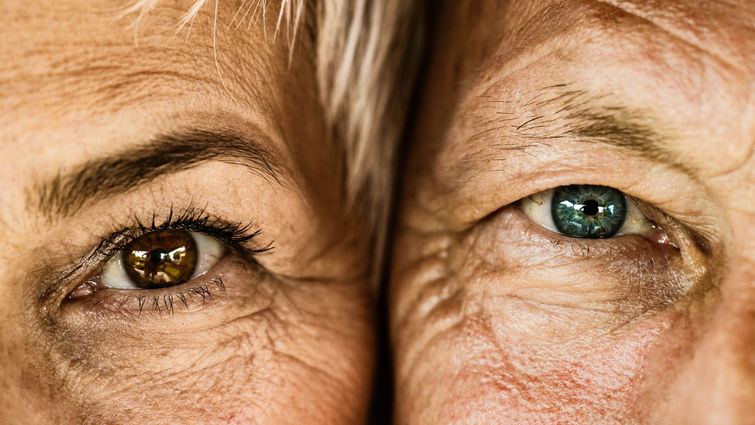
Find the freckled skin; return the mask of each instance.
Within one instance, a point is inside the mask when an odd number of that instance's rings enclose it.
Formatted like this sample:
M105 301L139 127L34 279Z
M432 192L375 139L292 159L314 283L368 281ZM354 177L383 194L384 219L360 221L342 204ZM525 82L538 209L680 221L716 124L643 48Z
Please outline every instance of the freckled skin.
M365 423L373 365L373 312L368 277L369 244L364 223L347 216L334 152L336 142L328 136L315 80L315 45L309 37L301 36L292 56L285 36L274 37L278 2L268 2L267 18L229 27L238 4L220 1L214 38L214 7L206 7L178 34L178 22L194 1L160 1L134 27L135 14L117 20L117 13L133 1L31 1L0 4L0 158L0 294L0 421L3 425L72 424L328 424L349 425ZM256 136L286 172L286 185L263 177L237 158L205 161L143 183L133 190L87 203L66 216L38 209L39 185L97 158L108 157L152 141L155 136L189 128ZM105 289L100 275L106 258L89 256L110 234L176 218L190 209L201 209L230 223L247 223L260 234L246 247L233 247L203 275L169 289ZM245 255L258 247L265 255Z
M480 1L444 2L438 16L418 120L412 133L399 211L391 275L391 328L396 371L396 424L755 424L755 302L755 158L752 153L755 139L755 9L751 2L637 1L614 2ZM517 200L547 189L574 184L611 186L664 212L648 214L665 232L590 241L564 238L532 222L514 205ZM605 118L600 123L614 125L604 132L596 127L598 111L612 111L634 122L632 139L611 133L623 127ZM624 147L602 142L603 136L637 143L648 128L663 135L657 149ZM570 112L583 121L571 125Z

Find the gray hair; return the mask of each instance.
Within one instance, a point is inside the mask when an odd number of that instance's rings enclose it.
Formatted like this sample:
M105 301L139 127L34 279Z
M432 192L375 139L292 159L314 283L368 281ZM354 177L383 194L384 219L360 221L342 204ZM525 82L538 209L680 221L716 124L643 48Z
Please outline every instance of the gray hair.
M345 187L350 208L363 216L374 229L376 257L379 261L393 190L398 144L404 128L405 118L419 60L422 37L422 17L419 0L280 0L279 13L276 26L276 34L283 28L287 31L292 52L297 32L308 10L315 10L317 78L321 100L331 132L341 143L345 159ZM141 17L152 9L159 0L139 0L127 10L126 14L137 13ZM179 22L180 26L190 23L208 0L196 0ZM241 8L247 10L265 10L270 0L243 0Z

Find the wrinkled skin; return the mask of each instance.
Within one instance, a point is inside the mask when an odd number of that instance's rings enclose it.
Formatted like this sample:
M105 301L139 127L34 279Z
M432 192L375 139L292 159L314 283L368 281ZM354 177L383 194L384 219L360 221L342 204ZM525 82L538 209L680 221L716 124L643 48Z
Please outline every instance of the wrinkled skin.
M0 374L0 422L7 424L354 424L364 423L373 361L372 313L367 278L368 239L361 224L346 217L336 143L327 137L314 78L314 47L304 27L291 63L285 29L274 39L277 9L269 4L266 20L229 24L239 5L220 2L216 38L213 34L214 11L210 1L191 25L176 33L179 20L193 1L161 1L133 28L136 15L115 19L125 1L5 1L0 8L0 155L4 160L0 175ZM108 258L88 255L111 233L151 222L193 208L228 223L247 223L262 232L243 247L226 246L226 255L203 275L178 286L156 290L97 288L93 293L73 299L67 297L88 280L97 281ZM165 173L134 175L130 187L96 192L109 184L107 178L84 194L72 179L53 180L80 168L86 162L121 154L157 141L157 135L188 130L240 134L267 150L274 173L248 161L256 153L238 144L235 151L214 154ZM263 254L245 255L243 249L273 247Z
M391 276L391 327L396 367L397 424L755 424L755 127L755 4L750 1L445 1L438 17L418 121L412 135L399 215ZM595 240L569 238L544 228L526 216L516 201L550 188L574 184L611 185L637 200L650 220L660 226L654 233Z

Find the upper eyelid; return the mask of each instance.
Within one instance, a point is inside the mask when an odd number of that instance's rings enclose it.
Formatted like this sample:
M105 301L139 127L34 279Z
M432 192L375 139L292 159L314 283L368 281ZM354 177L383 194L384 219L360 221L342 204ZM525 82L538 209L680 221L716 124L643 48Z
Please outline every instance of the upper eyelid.
M623 155L663 165L685 175L688 179L695 180L694 174L670 148L675 136L652 111L633 107L617 95L589 91L578 84L569 81L531 90L522 95L513 95L499 82L471 94L463 110L455 116L471 117L453 125L447 134L455 136L446 143L453 147L447 151L455 156L448 159L452 166L443 168L450 171L448 177L441 175L442 182L453 188L460 182L474 181L476 176L501 169L501 164L517 164L544 156L552 158L550 153L593 146L598 149L608 148Z
M441 211L450 231L464 231L502 207L512 204L524 197L554 187L577 184L611 186L648 204L661 207L668 214L683 223L698 223L700 217L708 216L717 207L708 196L702 197L698 180L690 179L688 175L672 168L657 165L636 156L626 156L623 152L613 149L605 150L600 146L584 143L563 145L552 148L542 147L531 155L523 155L514 163L502 153L500 158L507 161L495 161L498 156L489 158L474 167L470 166L461 174L455 172L452 167L444 167L434 182L441 182L425 189L444 202L448 207ZM437 187L443 188L442 192L434 193ZM651 181L659 184L648 185Z

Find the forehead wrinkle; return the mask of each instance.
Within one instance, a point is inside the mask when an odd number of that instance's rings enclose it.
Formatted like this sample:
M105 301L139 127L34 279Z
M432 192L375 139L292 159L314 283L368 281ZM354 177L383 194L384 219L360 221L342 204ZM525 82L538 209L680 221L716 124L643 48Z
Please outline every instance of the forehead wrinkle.
M135 56L121 54L128 51L118 46L114 46L110 49L98 49L98 55L83 57L75 54L57 59L58 64L51 64L51 71L26 72L0 79L0 87L9 88L5 101L17 106L26 103L31 96L35 104L48 108L54 113L66 114L72 107L100 112L104 109L117 110L127 105L148 99L157 100L161 98L176 96L176 91L205 93L209 88L218 93L223 93L223 87L218 77L214 64L200 59L195 51L171 50L164 49ZM244 98L261 100L267 98L260 91L260 87L267 87L267 84L244 84L243 89L247 94ZM239 67L259 82L267 82L266 72L248 71L253 66L254 60ZM230 87L240 86L240 75L235 64L224 75L225 79L234 83Z
M747 59L746 53L730 49L730 43L724 43L712 39L711 32L699 19L694 22L685 21L682 17L672 15L678 15L657 8L655 13L644 11L633 1L617 0L587 0L605 6L616 9L624 13L650 25L681 43L714 59L725 66L741 71L747 71L753 67ZM741 10L744 15L752 14L752 19L755 20L755 14L750 13L746 10ZM734 58L721 55L724 50ZM755 36L752 32L753 27L750 27L751 35ZM667 2L670 4L675 2Z
M478 87L474 91L485 91L496 86L505 78L549 56L556 56L565 61L574 60L569 56L564 56L559 52L585 40L604 42L607 37L614 38L627 37L627 32L616 28L620 17L629 15L620 9L582 1L565 0L545 2L541 7L534 7L522 16L511 17L512 23L505 23L501 30L506 31L505 37L499 42L496 50L478 68L480 74L469 83L469 87Z
M644 48L635 38L642 33L632 34L632 28L624 29L628 23L637 22L658 28L653 24L603 1L580 2L581 8L564 7L565 2L560 2L538 10L536 16L521 21L538 24L543 16L554 18L553 13L562 17L555 22L569 22L570 26L556 24L548 28L549 36L541 38L526 35L528 31L538 32L532 25L526 25L519 31L512 31L517 37L536 42L535 48L527 49L514 40L510 43L502 43L497 54L481 67L481 71L470 85L474 89L461 104L461 116L474 133L461 148L486 156L490 154L489 150L472 148L478 138L485 138L502 149L523 152L540 145L541 141L525 137L518 143L501 143L493 138L503 132L525 136L522 132L528 130L546 131L548 124L553 125L555 118L561 119L562 125L558 130L551 127L546 137L558 139L581 139L595 141L612 141L614 145L622 144L643 147L652 145L654 149L644 149L644 153L650 158L667 162L689 174L690 170L673 160L677 157L660 143L644 143L650 141L672 140L665 137L659 138L657 120L650 121L645 119L654 115L616 104L570 111L566 110L548 120L536 113L516 116L520 111L501 111L495 107L509 102L500 98L484 98L489 93L501 94L499 90L512 75L548 56L556 56L559 61L569 62L576 60L571 56L558 54L566 47L578 50L582 44L576 44L587 36L598 42L597 48L602 50L607 38L609 46L629 42ZM673 78L679 87L689 87L702 82L698 80L687 81L684 74L670 72L666 70L653 71L666 78ZM517 107L538 101L538 97L547 96L541 91L533 95L533 99L521 100ZM700 49L684 44L680 51L669 53L675 56L680 55L690 58L688 54L690 48ZM654 66L672 67L673 63L656 63L653 56L640 56L639 61L652 60ZM574 25L575 18L580 16L585 25ZM609 25L612 19L624 20L614 22L622 25ZM593 104L597 100L598 94L593 93ZM494 106L494 110L486 109L486 105ZM567 127L565 123L580 124ZM558 96L569 95L568 90ZM650 39L649 43L660 44ZM573 94L582 97L585 93ZM474 153L467 158L476 158ZM575 2L566 2L573 6ZM733 64L724 64L730 68Z
M755 12L749 9L741 11L744 16L752 16L751 23L738 25L737 30L746 29L752 37L733 36L724 19L705 15L706 20L699 18L700 26L708 29L698 29L707 36L699 36L700 42L695 44L691 31L676 29L679 24L667 19L646 16L617 6L609 1L595 0L569 1L552 1L541 8L534 8L521 16L513 16L500 27L506 34L495 51L478 67L478 71L491 70L500 76L504 73L511 73L517 69L544 56L565 52L568 47L580 49L582 44L596 45L601 49L626 45L645 52L641 62L651 64L667 78L674 75L684 78L686 72L679 72L678 64L693 62L703 65L699 54L732 71L751 74L748 70L755 67L755 62L750 59L755 51ZM487 73L477 80L495 84ZM674 63L665 63L656 61L673 57ZM715 28L717 37L709 36L711 27ZM717 50L725 50L731 57L725 56ZM572 61L571 56L564 56L564 61ZM730 48L729 45L739 45L737 49ZM661 33L664 38L653 36Z
M130 37L127 23L93 14L93 29L82 28L83 35L63 35L41 28L37 32L32 30L42 23L19 24L18 30L31 31L37 34L33 40L9 40L5 62L0 68L0 101L7 109L16 110L32 103L54 116L66 116L81 111L101 113L105 110L117 111L126 105L144 101L176 98L177 93L193 92L200 95L210 90L222 96L227 94L220 79L213 55L212 31L204 22L215 18L203 12L198 15L192 29L191 38L172 33L177 21L164 14L179 13L178 9L158 6L141 25L138 38ZM224 79L236 99L252 100L259 105L271 99L270 89L275 59L268 43L254 43L255 38L262 38L262 32L219 30L217 41L218 58ZM96 19L103 19L102 24L114 25L114 31L99 37L87 33L103 30L97 24ZM269 105L260 105L264 109L271 109Z

